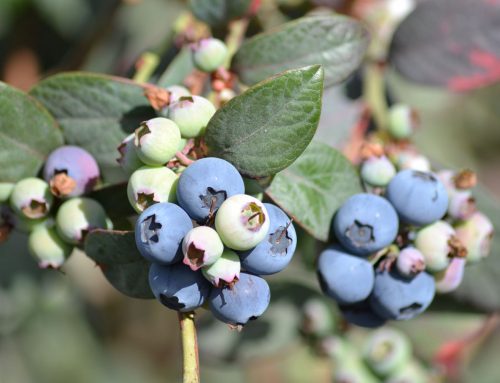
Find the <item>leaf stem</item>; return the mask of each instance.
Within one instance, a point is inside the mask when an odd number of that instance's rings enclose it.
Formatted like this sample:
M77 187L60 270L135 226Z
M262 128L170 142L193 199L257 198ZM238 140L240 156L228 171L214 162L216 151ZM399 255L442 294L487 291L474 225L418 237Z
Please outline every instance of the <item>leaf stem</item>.
M199 368L198 348L195 322L194 324L195 313L193 312L184 313L178 312L181 333L183 353L183 383L200 383Z

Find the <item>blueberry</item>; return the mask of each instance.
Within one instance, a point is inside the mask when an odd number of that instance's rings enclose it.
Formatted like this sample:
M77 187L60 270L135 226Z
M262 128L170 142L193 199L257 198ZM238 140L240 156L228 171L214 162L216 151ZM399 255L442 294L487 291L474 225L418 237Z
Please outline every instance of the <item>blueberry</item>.
M158 113L158 115L164 117L168 117L169 109L169 105L174 103L178 101L182 97L188 97L192 95L189 90L183 86L177 85L172 85L165 88L169 94L169 98L166 104L162 105L162 109Z
M368 300L367 300L350 305L340 305L339 308L345 320L349 323L360 327L369 328L375 328L383 326L386 322L386 320L375 313L371 307Z
M442 218L446 213L448 206L448 197L447 192L442 182L433 173L410 170L405 170L399 172L391 181L386 190L386 197L394 207L398 213L402 221L413 225L420 226L426 225L434 222Z
M157 117L144 122L135 131L135 136L134 143L137 154L141 160L145 164L153 166L166 164L174 155L177 151L181 137L178 126L172 121L166 118L161 117Z
M213 38L206 38L192 45L192 54L193 62L196 68L204 72L211 72L223 65L228 55L228 51L225 43L220 40Z
M208 123L216 111L215 106L208 100L200 96L189 96L187 97L182 97L176 102L170 104L168 117L178 125L182 137L187 138L193 138L202 136Z
M330 247L322 252L318 258L317 271L320 284L324 293L334 299L340 304L351 304L362 301L368 297L373 289L374 281L374 273L372 264L364 258L349 254L338 247Z
M325 337L331 334L334 327L334 319L330 307L324 300L316 298L311 298L306 301L302 307L303 314L302 327L301 329L305 334L320 338Z
M387 185L396 173L395 167L389 159L385 156L372 156L364 161L361 166L360 174L363 181L372 186L378 187L382 187Z
M210 265L202 268L202 273L214 286L219 287L227 286L231 287L238 281L241 267L238 255L233 251L229 249L225 249L220 258Z
M182 245L182 250L184 255L183 262L193 270L197 270L202 267L214 264L221 256L224 250L223 244L217 232L209 226L198 226L189 231L184 238Z
M491 242L493 237L494 229L493 225L487 216L480 212L476 212L465 221L459 224L456 229L457 237L463 244L467 250L467 262L471 263L479 261L489 255L491 247Z
M399 275L395 269L391 271L380 271L376 273L374 288L370 298L370 303L375 313L385 319L402 320L406 320L411 319L426 310L434 298L435 290L435 285L433 277L424 271L411 279L406 278Z
M17 182L13 188L10 197L10 204L15 213L22 217L30 219L37 219L47 216L52 205L53 199L48 183L40 179L34 177L30 177Z
M54 227L47 224L40 224L30 234L28 238L28 247L31 254L38 262L39 268L52 268L57 269L61 267L71 252L71 247L62 240L58 235Z
M78 197L67 200L60 206L56 216L56 228L58 233L64 241L70 244L80 244L84 241L85 236L90 230L98 228L107 228L108 223L106 214L104 209L97 201L87 198Z
M209 298L209 306L211 311L217 319L232 325L244 325L250 320L258 318L268 307L270 300L270 290L266 281L260 277L245 273L240 273L240 277L238 282L231 288L213 288Z
M436 286L436 291L442 294L452 292L458 288L463 279L465 265L467 260L463 258L453 258L447 268L442 271L435 274L434 275Z
M210 215L214 215L225 199L234 195L244 193L244 184L242 178L235 167L227 161L213 157L209 157L198 160L189 166L180 176L177 191L177 199L179 204L188 214L191 218L200 223L206 222Z
M75 146L62 146L50 153L45 164L43 171L43 177L50 185L52 193L58 197L73 197L80 196L93 190L100 176L100 172L97 162L91 154L82 148Z
M418 122L418 118L415 111L407 105L403 104L395 104L389 109L388 118L389 118L388 125L388 130L391 136L399 140L406 139L410 138L414 131L416 127Z
M413 247L405 247L398 255L396 261L396 266L401 276L412 278L419 273L425 270L425 259L423 255L420 251Z
M154 263L150 266L149 275L149 284L154 295L162 304L171 309L182 312L189 312L203 305L210 293L211 287L210 283L202 276L201 272L196 272L191 270L181 263L167 266Z
M120 155L117 161L123 170L129 175L144 165L137 154L134 142L135 138L135 133L132 133L124 139L117 149Z
M352 196L340 207L336 214L333 222L333 226L335 234L340 243L350 252L357 255L365 256L375 252L391 244L396 237L398 230L398 218L395 211L388 201L381 197L371 194L360 193Z
M366 363L375 374L381 377L385 377L395 372L400 369L412 359L412 351L410 341L405 334L398 330L386 327L373 332L369 337L364 344L363 356Z
M178 206L172 203L165 202L152 205L140 214L135 226L135 237L136 245L140 253L149 261L167 265L183 260L181 246L184 236L193 228L192 222L188 215Z
M407 169L424 172L431 172L431 165L429 159L425 156L415 152L412 150L403 150L397 154L395 160L397 167L401 170L407 170Z
M269 215L269 230L266 237L257 246L250 250L240 252L241 264L244 270L254 274L267 275L276 273L284 269L290 262L295 251L297 240L296 231L290 219L285 212L275 205L267 203L263 203Z
M269 215L266 208L262 202L253 197L243 194L238 194L230 197L223 202L218 211L216 216L215 223L216 229L225 245L235 250L248 250L259 244L266 236L269 230L270 223L269 220Z
M475 200L470 189L461 189L457 187L455 180L457 174L450 170L442 170L437 173L439 178L447 190L449 201L447 213L452 218L458 220L465 220L471 217L477 210Z
M178 180L178 176L171 170L165 167L156 167L144 166L133 172L128 182L127 191L129 202L136 212L140 213L148 207L155 203L162 202L173 202L176 198L176 189Z

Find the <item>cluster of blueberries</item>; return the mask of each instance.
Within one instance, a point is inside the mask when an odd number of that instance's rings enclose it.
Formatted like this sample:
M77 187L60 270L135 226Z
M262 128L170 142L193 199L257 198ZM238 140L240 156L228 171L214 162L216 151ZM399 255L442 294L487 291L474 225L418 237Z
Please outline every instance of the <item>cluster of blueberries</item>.
M2 208L2 217L4 224L21 231L29 233L28 244L29 249L41 268L60 268L70 254L73 246L81 246L87 233L92 229L101 228L112 228L112 223L108 218L103 207L96 201L83 195L93 190L100 178L99 168L93 156L85 150L76 146L62 146L53 151L48 157L42 172L43 179L35 177L26 178L12 184L4 183L0 184L0 203L5 203Z
M429 161L404 143L399 143L377 152L377 145L372 145L370 153L361 164L360 175L366 189L372 192L356 194L345 201L335 215L331 228L337 243L322 252L318 258L317 271L321 287L325 294L336 300L347 321L365 327L378 327L388 320L408 320L427 310L436 293L446 293L455 290L462 280L466 263L476 262L489 254L493 228L491 221L476 208L471 189L475 184L475 175L470 171L455 172L447 170L435 173L431 171ZM406 138L410 131L404 121L409 121L409 109L396 105L391 114L394 123L390 132L397 138ZM389 159L384 152L390 152Z
M241 326L258 317L266 310L270 300L270 290L266 281L259 276L277 273L286 267L294 254L296 243L296 232L287 215L278 207L246 194L243 179L233 165L222 159L207 157L193 162L180 175L175 190L177 204L170 202L153 203L140 214L135 227L135 239L138 250L151 264L149 276L149 283L156 298L168 308L184 312L192 311L206 303L216 318L233 326Z

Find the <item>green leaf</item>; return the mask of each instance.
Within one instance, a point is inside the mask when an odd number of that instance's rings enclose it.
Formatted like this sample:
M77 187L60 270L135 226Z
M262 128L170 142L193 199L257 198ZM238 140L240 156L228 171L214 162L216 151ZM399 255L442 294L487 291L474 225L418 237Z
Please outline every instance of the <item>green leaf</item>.
M41 82L31 90L31 94L43 103L56 118L63 130L67 143L83 147L93 154L98 162L105 179L110 182L125 178L116 161L118 155L117 148L123 138L135 130L141 122L156 115L144 95L144 88L138 84L123 78L87 73L72 72L52 76Z
M339 83L345 79L360 65L368 44L368 32L360 23L348 17L336 15L324 15L307 17L282 25L268 32L260 34L244 42L233 59L232 68L239 74L241 81L251 85L281 71L313 64L322 64L325 71L325 86L330 86Z
M331 221L336 211L349 196L361 192L359 177L355 169L348 160L338 151L324 144L313 141L305 151L292 166L277 174L266 192L278 205L294 218L296 222L315 238L322 241L327 241L329 237Z
M135 244L134 233L129 231L116 231L102 230L98 229L89 233L85 242L85 251L88 257L92 259L99 265L108 281L118 290L125 295L135 298L148 299L153 297L148 280L149 264L140 254L137 249Z
M191 10L196 17L202 21L213 27L221 26L234 19L244 16L249 10L252 0L190 0L190 6Z
M213 116L208 125L205 138L211 154L231 162L242 174L252 177L261 177L274 174L290 165L305 149L311 140L316 130L320 116L323 84L323 69L318 65L285 72L256 85L227 103Z
M23 178L36 175L43 164L47 155L54 149L63 144L63 138L56 122L44 107L34 99L21 91L0 82L0 165L0 182L15 182Z
M130 216L136 214L129 202L127 194L127 183L118 183L112 185L106 186L95 190L88 195L88 197L96 200L106 207L106 212L111 219L118 219Z
M162 87L167 87L173 85L182 85L186 77L193 71L194 67L191 51L190 47L184 47L178 53L158 80L157 82L157 86Z

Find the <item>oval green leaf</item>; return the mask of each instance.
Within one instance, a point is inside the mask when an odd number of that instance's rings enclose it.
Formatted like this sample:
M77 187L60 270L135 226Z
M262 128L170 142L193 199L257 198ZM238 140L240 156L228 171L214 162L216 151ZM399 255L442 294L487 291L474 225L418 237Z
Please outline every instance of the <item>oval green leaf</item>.
M279 72L293 68L316 64L322 65L325 71L325 86L330 86L340 83L350 75L360 65L368 45L368 33L365 27L357 21L348 17L336 15L330 16L316 16L306 17L282 25L268 32L257 35L244 42L233 59L232 66L233 70L237 72L244 83L251 85Z
M320 116L323 84L323 69L318 65L285 72L256 85L227 103L211 119L207 128L205 138L211 155L222 158L232 163L242 174L252 177L262 177L275 174L290 165L305 149L310 142L316 130Z
M290 167L276 175L266 192L268 196L290 215L301 227L318 240L327 241L329 237L332 218L337 210L348 197L362 191L358 175L354 167L340 152L327 145L313 141L301 156Z
M15 182L23 178L36 175L43 164L47 155L54 149L63 144L63 137L54 119L44 107L33 98L21 91L0 82L0 165L0 182Z
M135 244L134 233L131 231L114 231L97 229L89 233L85 241L85 251L88 257L95 261L101 269L107 279L117 290L126 295L134 298L147 299L153 298L148 279L149 269L149 263L140 254L137 249Z
M58 121L63 131L67 143L83 147L95 156L107 182L125 178L116 161L118 155L117 148L123 138L135 130L141 122L155 116L155 113L144 96L144 88L140 85L127 79L96 74L75 72L61 74L50 77L41 82L30 91L31 95L40 100Z

